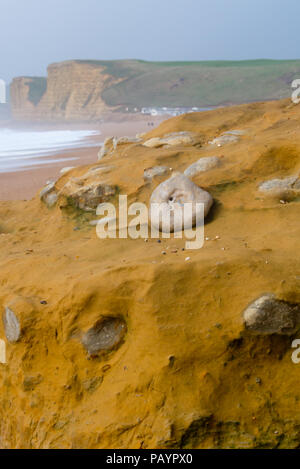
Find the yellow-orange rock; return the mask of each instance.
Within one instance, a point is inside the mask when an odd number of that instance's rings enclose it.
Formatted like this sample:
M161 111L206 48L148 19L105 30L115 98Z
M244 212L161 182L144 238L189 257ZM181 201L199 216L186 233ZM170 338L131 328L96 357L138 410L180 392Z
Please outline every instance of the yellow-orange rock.
M144 140L174 132L190 131L203 143L201 147L188 146L153 149L134 144L123 150L117 147L114 153L113 164L104 174L95 172L100 183L118 186L119 194L128 194L128 204L139 201L148 204L154 187L143 180L144 168L163 166L182 172L201 157L211 156L212 147L207 143L232 128L247 131L240 140L231 145L214 148L214 156L223 157L222 165L196 175L193 181L211 194L216 202L212 215L205 225L205 243L202 249L187 252L184 239L130 239L98 239L95 227L88 224L96 215L58 203L49 210L37 196L31 201L0 202L0 304L2 312L7 305L21 318L22 336L17 343L9 343L5 337L4 324L0 322L0 339L6 342L6 364L0 362L0 447L6 448L298 448L300 435L299 382L300 366L292 362L292 341L300 336L254 334L244 328L243 313L248 305L268 292L285 304L296 305L300 303L300 275L299 248L300 238L299 199L283 204L259 191L258 186L265 181L298 175L300 171L300 108L287 101L256 103L174 118L148 133ZM119 343L104 353L89 356L82 343L82 337L104 318L122 319L126 325L126 332ZM88 179L99 163L87 167L79 167L61 176L54 186L59 193L71 178Z

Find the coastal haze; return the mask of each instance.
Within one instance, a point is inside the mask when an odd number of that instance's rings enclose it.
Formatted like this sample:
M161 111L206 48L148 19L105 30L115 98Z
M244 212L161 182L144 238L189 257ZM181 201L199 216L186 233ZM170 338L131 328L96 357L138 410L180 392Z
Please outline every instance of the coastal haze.
M291 35L277 35L276 24L283 30L285 26L293 27L299 6L298 2L288 1L283 12L280 1L250 2L246 5L234 0L227 2L223 15L215 14L224 7L222 1L206 2L187 1L183 7L182 2L175 0L170 8L169 2L112 1L108 4L93 0L82 2L47 0L41 5L37 0L30 0L24 5L17 0L8 1L4 0L1 5L2 26L0 40L6 46L0 50L0 79L5 80L7 87L7 104L0 104L0 123L2 127L1 172L28 169L33 171L24 175L23 197L30 197L45 181L44 169L38 173L46 163L52 178L63 167L62 163L69 158L76 165L83 163L82 152L76 152L76 147L90 146L89 132L93 132L95 146L101 144L106 136L144 132L163 120L187 112L196 112L226 105L289 97L291 81L300 75L300 63L296 44ZM55 133L53 126L63 136L63 131L68 130L64 144L60 140L55 148ZM14 197L8 185L3 182L0 197ZM16 141L15 154L8 136ZM17 143L24 139L24 154ZM30 176L34 170L35 185L30 183ZM39 148L37 136L41 139L40 155L35 153ZM56 151L57 157L51 159L47 156ZM73 143L71 152L64 151L70 149L69 137ZM36 156L33 162L30 152Z
M300 445L299 369L300 357L300 214L300 52L298 48L299 0L210 0L110 0L26 0L1 0L0 59L0 101L0 136L0 449L110 449L107 462L123 462L121 449L134 450L152 449L151 454L180 455L183 449L298 449Z
M0 60L1 76L8 84L15 76L45 76L47 66L52 63L73 59L94 60L141 59L151 61L179 61L269 59L299 59L299 49L297 40L298 22L300 6L298 0L286 0L283 5L282 0L255 0L251 1L228 0L225 7L224 0L213 0L209 2L202 0L171 1L145 0L112 0L108 2L96 0L46 0L41 3L37 0L29 0L25 3L18 0L1 0Z

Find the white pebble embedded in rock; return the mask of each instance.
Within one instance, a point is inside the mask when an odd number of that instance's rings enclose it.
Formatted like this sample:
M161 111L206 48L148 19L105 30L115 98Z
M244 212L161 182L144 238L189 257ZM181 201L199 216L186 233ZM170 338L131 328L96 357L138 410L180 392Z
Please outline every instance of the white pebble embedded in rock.
M184 174L188 177L192 177L198 174L199 173L208 171L220 165L220 158L216 156L212 156L210 157L205 157L201 158L197 161L188 167L184 172Z
M213 203L213 199L211 195L192 182L188 177L183 174L176 172L168 179L160 184L153 192L150 200L151 210L151 223L157 230L164 231L163 228L167 226L166 220L170 220L170 232L181 231L183 228L190 229L196 225L197 219L200 219L204 208L204 217L207 215ZM183 217L186 203L190 203L191 211L187 216Z
M20 339L21 333L20 323L18 319L12 310L8 307L6 307L4 312L3 315L3 321L4 329L7 340L11 343L16 343Z
M254 333L266 335L276 334L285 335L292 335L298 330L300 322L300 304L293 304L280 300L276 299L274 295L270 294L265 294L257 299L247 307L243 314L243 318L246 329Z

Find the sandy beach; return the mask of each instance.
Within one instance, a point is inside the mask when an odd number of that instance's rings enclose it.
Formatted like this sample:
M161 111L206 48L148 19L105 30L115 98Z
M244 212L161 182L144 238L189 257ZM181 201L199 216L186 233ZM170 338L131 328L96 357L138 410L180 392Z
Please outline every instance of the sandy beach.
M96 162L99 148L104 139L109 136L134 136L138 133L150 131L164 119L148 116L134 116L129 120L127 116L116 115L114 119L104 123L94 124L64 124L59 126L41 126L33 125L34 130L57 129L83 129L98 130L100 134L87 139L87 143L91 143L96 146L90 146L71 149L43 158L44 163L48 158L50 164L38 164L25 170L21 170L10 172L0 173L0 200L26 200L30 199L50 180L55 180L59 177L61 169L68 166L79 166ZM56 162L50 162L54 158Z

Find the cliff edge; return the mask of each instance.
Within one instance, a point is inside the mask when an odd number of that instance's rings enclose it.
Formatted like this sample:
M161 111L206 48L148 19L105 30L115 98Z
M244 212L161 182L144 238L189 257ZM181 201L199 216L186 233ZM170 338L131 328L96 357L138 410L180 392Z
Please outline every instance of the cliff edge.
M75 121L98 120L108 107L102 98L102 92L107 83L114 83L118 81L106 73L104 67L73 61L57 63L48 66L48 79L40 77L23 77L15 78L12 82L10 91L11 95L11 105L13 118L17 120L50 121Z
M279 99L290 96L292 80L300 76L300 60L292 60L279 61L273 60L181 62L147 62L139 60L96 61L88 60L74 60L49 65L48 70L48 77L20 77L13 80L10 91L11 97L12 114L15 120L48 121L93 121L101 119L104 113L115 110L122 111L132 111L146 107L199 107L216 106Z

